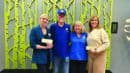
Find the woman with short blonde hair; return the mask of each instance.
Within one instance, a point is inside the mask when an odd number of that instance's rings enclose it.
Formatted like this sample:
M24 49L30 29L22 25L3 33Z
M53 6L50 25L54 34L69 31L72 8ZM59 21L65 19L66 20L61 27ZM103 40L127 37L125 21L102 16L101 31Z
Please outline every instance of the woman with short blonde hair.
M71 42L70 51L70 73L85 73L86 67L87 63L86 65L88 58L88 57L85 47L86 49L87 41L86 43L87 38L87 34L84 30L84 24L83 26L82 22L78 21L76 21L72 27L72 31L70 35L70 44Z
M40 40L46 39L50 39L51 41L51 38L49 34L49 32L47 28L47 27L49 20L49 16L46 14L42 14L39 18L39 25L37 25L37 26L32 28L29 39L30 41L30 47L33 49L32 62L36 64L37 68L37 72L38 71L37 73L47 73L49 72L49 66L48 65L49 61L49 57L48 57L50 53L51 48L53 47L52 43L47 42L43 42Z
M77 24L81 24L79 25L83 28L81 28L81 32L85 32L85 28L82 22L80 21L76 21L72 26L72 30L74 33L74 26Z

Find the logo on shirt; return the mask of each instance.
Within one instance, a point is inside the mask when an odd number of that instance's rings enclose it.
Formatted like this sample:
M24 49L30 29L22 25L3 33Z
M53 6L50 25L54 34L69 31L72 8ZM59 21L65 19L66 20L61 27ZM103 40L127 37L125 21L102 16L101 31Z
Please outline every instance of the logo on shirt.
M68 28L65 29L68 33L69 29Z
M86 37L84 36L81 38L86 39Z

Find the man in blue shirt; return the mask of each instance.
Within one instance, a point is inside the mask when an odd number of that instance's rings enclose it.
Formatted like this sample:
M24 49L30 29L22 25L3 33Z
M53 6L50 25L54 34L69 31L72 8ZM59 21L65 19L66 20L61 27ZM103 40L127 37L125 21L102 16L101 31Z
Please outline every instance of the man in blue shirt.
M52 38L54 42L53 43L53 50L54 64L53 71L54 69L53 73L69 73L69 56L68 58L69 54L69 49L68 51L69 45L70 31L70 25L65 23L65 21L66 11L63 9L59 9L57 13L58 14L57 19L58 19L57 23L52 24L50 30L51 30Z

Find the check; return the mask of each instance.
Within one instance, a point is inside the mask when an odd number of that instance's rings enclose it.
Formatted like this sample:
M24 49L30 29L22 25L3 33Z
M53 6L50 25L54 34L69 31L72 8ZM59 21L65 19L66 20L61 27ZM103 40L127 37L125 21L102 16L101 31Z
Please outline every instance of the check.
M52 44L53 42L53 40L51 39L46 39L44 38L40 41L43 43L48 43Z

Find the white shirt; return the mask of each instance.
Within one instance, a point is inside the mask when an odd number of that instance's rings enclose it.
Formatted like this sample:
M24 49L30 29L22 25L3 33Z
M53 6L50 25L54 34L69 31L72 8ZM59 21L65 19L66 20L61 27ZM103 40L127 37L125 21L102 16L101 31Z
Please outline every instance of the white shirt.
M88 44L86 49L89 50L91 50L96 49L98 52L103 51L109 46L109 40L108 36L106 32L103 28L98 28L100 29L96 29L92 30L89 34L88 32L87 44Z

